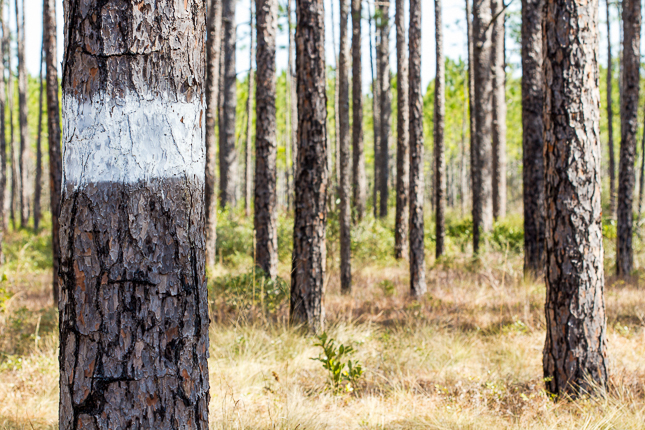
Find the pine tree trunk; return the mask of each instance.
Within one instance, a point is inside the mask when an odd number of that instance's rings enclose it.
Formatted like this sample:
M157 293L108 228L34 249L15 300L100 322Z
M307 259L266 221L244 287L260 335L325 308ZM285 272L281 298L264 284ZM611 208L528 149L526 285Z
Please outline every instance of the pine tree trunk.
M276 171L277 149L276 126L276 43L278 0L256 0L257 34L257 52L256 56L257 76L256 103L256 148L254 214L254 224L256 232L256 265L273 279L277 276L278 251L277 234L277 214Z
M157 3L155 8L134 9L85 1L77 8L65 1L66 26L69 30L63 73L63 107L65 150L62 209L61 213L62 283L60 309L60 429L169 428L208 429L209 381L208 377L209 323L205 269L204 216L205 148L204 141L205 17L204 2L197 0L179 4L164 0Z
M3 39L0 44L0 118L4 118L0 123L0 263L4 262L3 242L7 224L7 219L5 211L5 201L7 189L7 168L6 149L5 108L6 96L4 75L5 76L4 62L5 56L5 44ZM4 14L3 10L4 2L0 2L0 28L4 36L9 29L5 25Z
M547 388L551 393L575 396L607 386L606 321L604 299L604 286L600 159L601 149L598 130L600 102L597 56L598 49L597 0L586 3L563 0L547 0L544 18L544 78L545 100L544 110L546 229L546 323L547 333L544 351L544 374Z
M292 28L292 0L287 0L288 4L289 49L288 64L289 68L290 96L290 117L291 121L290 138L291 157L292 163L290 173L292 179L295 183L295 172L297 164L297 129L298 121L296 84L295 61L295 53L294 32ZM294 189L292 184L289 192L292 197L294 196Z
M616 170L615 161L615 155L613 135L613 119L612 94L613 86L612 82L613 78L613 70L611 38L611 26L610 5L609 0L606 0L606 13L608 52L607 73L607 101L608 141L609 165L610 195L610 217L615 220L616 212L616 198L615 175Z
M339 97L339 126L340 134L338 139L340 160L340 181L339 185L340 197L339 223L340 227L340 267L341 291L346 294L351 292L351 214L350 201L351 197L350 178L350 134L349 97L349 43L348 28L349 0L340 0L340 45L338 69Z
M20 177L18 184L21 221L20 226L25 229L28 225L29 211L29 198L27 160L28 160L28 121L27 94L27 76L25 60L24 18L24 0L22 14L19 12L19 5L18 0L15 0L16 12L17 43L18 49L17 53L18 65L19 114L20 144L18 158L18 169Z
M353 118L352 131L352 148L353 163L352 167L353 199L356 220L360 221L364 218L367 194L364 147L363 120L362 66L361 47L361 34L362 0L351 0L352 16L352 111Z
M641 158L640 183L639 192L638 211L637 228L641 220L644 189L645 177L645 133L643 133L641 145ZM645 127L645 117L643 121Z
M245 213L246 217L250 217L251 205L251 201L253 189L252 153L252 130L253 80L254 76L253 69L253 11L252 9L253 1L250 1L250 14L249 51L250 55L249 62L249 71L247 93L247 124L246 131L245 154Z
M205 144L206 151L205 174L205 205L206 209L205 220L207 266L212 267L216 263L217 216L216 179L217 151L215 129L216 118L218 109L221 43L222 37L222 0L209 0L207 11L206 70L207 76L205 92L206 96L206 134Z
M492 46L491 31L488 31L491 21L491 0L476 0L473 5L474 88L475 86L474 101L476 131L474 145L472 149L474 161L472 168L473 182L473 249L475 254L479 252L481 234L491 230L493 221L492 194L492 103L493 77L491 63Z
M522 0L522 7L522 109L523 141L523 192L524 214L524 276L539 278L544 273L545 261L545 223L544 188L544 133L543 118L544 94L543 59L542 25L544 0Z
M3 43L5 44L7 49L8 87L7 95L9 108L10 142L11 176L10 187L10 220L12 225L12 229L15 231L17 226L16 219L16 197L18 181L17 180L18 175L16 158L15 155L15 139L13 115L14 113L14 90L12 62L13 53L11 47L11 31L8 24L6 27L8 30ZM9 13L10 11L10 2L9 4Z
M39 74L39 93L38 116L38 129L37 134L36 157L35 185L34 190L34 232L38 234L41 214L41 210L40 205L41 201L42 181L42 126L43 94L43 56L44 46L41 45L40 69Z
M380 11L379 17L380 21L379 26L380 42L378 46L379 84L380 122L379 157L374 160L380 164L379 169L379 217L386 218L388 213L389 192L388 188L389 170L389 143L391 131L391 105L392 101L391 84L389 54L389 14L390 2L380 2L378 7Z
M408 257L409 229L409 191L410 181L409 116L409 99L408 66L405 20L405 0L396 0L395 24L396 28L397 70L397 160L396 183L395 247L395 258L399 259Z
M443 50L442 8L441 0L434 0L435 12L436 65L434 104L434 155L435 177L434 197L435 201L435 225L436 259L440 258L444 252L444 243L445 229L444 222L446 202L446 170L444 150L445 103L445 62Z
M416 298L423 296L426 292L424 232L423 204L424 200L424 148L423 125L423 92L421 82L421 0L410 0L409 49L409 69L410 139L410 277L411 295Z
M235 208L237 204L238 186L238 158L236 146L236 118L237 96L236 61L236 27L235 10L236 0L222 0L223 45L224 53L223 66L224 70L220 78L223 82L223 98L222 115L219 122L219 142L220 180L220 200L222 208L226 207Z
M326 203L329 172L326 164L327 154L326 106L327 102L325 87L326 79L324 41L324 11L323 0L297 0L296 60L298 99L298 159L295 182L295 205L294 236L291 283L291 319L292 323L305 324L313 333L321 333L324 328L324 313L322 301L326 260L326 246L325 242L327 218L327 208Z
M467 179L466 164L467 148L466 143L467 123L469 100L466 98L468 93L468 83L467 79L464 79L464 87L463 89L464 93L462 125L461 148L459 171L459 178L460 182L459 189L460 198L461 218L465 216L467 208Z
M476 165L476 154L475 150L476 144L476 120L474 110L474 97L475 93L474 80L474 73L473 69L474 63L473 31L472 24L472 19L471 0L466 0L466 17L468 45L468 104L470 140L470 156L471 178L472 197L474 201L475 177L473 173L474 166Z
M506 184L506 115L507 111L505 94L506 88L505 55L505 6L503 0L492 0L492 14L495 19L492 25L492 45L493 91L492 97L493 111L492 145L493 151L493 215L495 219L505 218L506 212L507 199Z
M621 101L621 137L618 194L617 223L617 275L623 277L629 276L633 270L633 200L635 176L636 136L638 129L638 119L640 71L641 0L623 0L623 23L624 27L623 56L623 89Z
M377 44L379 29L374 23L375 34L373 38L372 31L374 16L368 9L369 19L369 32L370 60L372 83L372 97L373 141L374 160L373 197L373 216L377 218L379 209L378 198L380 167L378 160L380 156L380 106L379 87L378 82L379 68L374 66L374 54L373 39L376 46Z

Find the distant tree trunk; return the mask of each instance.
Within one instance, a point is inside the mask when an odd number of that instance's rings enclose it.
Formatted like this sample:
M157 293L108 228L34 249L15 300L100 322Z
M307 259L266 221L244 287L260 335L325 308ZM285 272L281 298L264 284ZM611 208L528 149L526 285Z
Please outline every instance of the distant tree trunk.
M256 232L256 263L265 273L273 279L277 276L278 251L277 234L277 214L276 171L277 149L276 126L276 50L277 10L278 6L276 0L256 0L257 50L256 58L257 74L256 103L256 161L255 168L256 172L254 206L254 224Z
M329 152L333 160L329 170L333 173L333 185L331 185L331 191L328 196L330 199L330 209L335 212L336 206L336 197L338 193L338 188L340 183L339 160L339 141L340 129L339 106L339 84L338 67L339 59L335 36L336 32L334 9L334 1L330 3L331 9L332 47L335 54L334 87L334 145L333 151Z
M236 27L235 10L236 0L222 0L222 12L224 59L224 74L219 78L223 80L223 98L222 115L219 122L220 191L221 206L235 208L237 203L238 185L238 158L236 146L236 132L235 128L236 122L237 94L236 63Z
M253 82L253 23L253 3L251 0L250 5L250 14L249 51L250 55L249 62L249 70L247 94L247 124L246 131L245 154L245 213L246 217L250 217L251 205L251 201L253 189L252 153L252 128Z
M616 212L616 198L615 175L616 170L613 134L613 120L612 93L613 67L612 58L611 31L610 1L606 0L607 35L608 48L607 77L607 101L608 141L609 165L610 193L610 217L615 220Z
M296 62L298 93L298 159L295 182L295 209L291 288L291 322L306 324L313 333L320 333L324 328L322 300L326 259L326 246L325 242L327 218L327 208L326 203L329 171L326 164L327 154L326 106L327 102L325 87L326 79L324 41L324 11L323 0L297 0Z
M395 24L396 28L397 64L397 160L396 183L396 206L395 229L395 259L406 258L408 254L409 230L409 187L410 171L409 138L409 99L408 66L405 20L405 0L396 0Z
M208 377L209 326L204 241L204 156L205 12L202 0L190 0L184 8L169 0L160 0L154 8L140 11L82 0L79 7L71 9L67 0L65 29L69 29L62 79L65 147L61 239L62 246L60 320L60 429L112 429L118 427L208 429L209 382ZM154 45L154 61L148 53Z
M389 143L391 131L391 106L392 100L389 53L389 35L390 31L389 18L390 2L379 2L380 17L380 39L378 47L379 83L379 96L380 110L379 108L380 122L379 157L374 161L380 163L379 170L379 215L382 219L387 217L389 196L388 184L389 166Z
M469 98L466 98L468 93L468 81L464 78L464 99L463 110L462 125L461 148L461 153L459 170L460 186L460 197L461 217L463 218L466 213L467 178L466 165L467 148L466 143L467 121L468 114Z
M216 176L215 172L217 161L217 152L215 130L219 94L220 60L220 53L222 34L222 2L218 0L209 0L209 5L207 9L206 71L206 129L205 198L206 212L205 216L206 250L207 266L211 267L215 265L216 257L217 199L215 195L216 185Z
M4 67L5 51L5 42L3 39L0 44L0 116L3 120L0 123L0 263L4 262L3 242L7 224L5 209L5 202L7 187L7 170L5 126L5 96L5 71ZM4 37L9 27L5 25L4 14L3 10L4 2L0 2L0 28Z
M362 0L351 0L352 16L352 56L353 60L352 67L352 113L353 117L352 134L353 165L352 168L353 198L356 220L361 221L365 215L365 208L367 196L367 190L365 166L363 123L362 65L361 48L361 34Z
M409 51L409 70L410 136L410 277L411 295L417 299L425 294L427 289L425 275L424 220L423 214L424 192L424 149L423 126L423 92L421 84L421 0L410 0Z
M4 42L7 48L8 88L7 94L9 109L10 142L11 175L10 188L10 220L12 225L12 229L15 231L17 227L16 216L16 196L18 184L18 174L15 150L15 139L13 115L14 113L14 89L12 63L12 59L13 53L11 47L11 31L7 25L8 30ZM10 2L9 9L10 11Z
M42 126L43 94L43 74L44 46L41 45L40 69L39 74L39 94L38 127L37 135L36 158L35 186L34 191L34 232L38 234L41 214L40 204L41 202L42 180Z
M493 77L491 65L492 44L491 33L488 29L491 24L491 0L474 1L473 8L474 83L475 91L474 96L476 124L475 144L472 150L475 163L471 168L473 177L473 249L476 255L479 251L481 233L491 231L493 221L492 200L492 101Z
M543 123L544 89L544 82L542 54L543 50L542 33L542 25L544 0L522 0L522 7L522 93L523 157L523 191L524 213L524 276L539 278L544 273L545 263L545 223L544 188L544 127Z
M61 204L62 165L61 148L61 131L58 94L59 90L56 47L57 43L56 24L56 13L55 0L43 0L43 40L46 68L46 84L48 132L50 206L52 221L52 259L53 263L52 278L53 301L55 306L58 306L59 299L60 281L59 271L61 255L60 241L59 237L60 231L59 221Z
M474 80L474 73L473 69L474 63L473 31L472 26L472 19L471 0L466 0L466 13L468 57L468 102L469 118L470 144L471 186L473 191L475 188L475 177L473 173L473 168L476 164L476 153L475 149L476 145L476 119L474 109L474 97L475 93ZM474 191L473 193L473 202L474 200Z
M507 110L505 93L506 89L505 54L505 6L503 0L492 0L492 14L495 19L492 25L492 46L493 90L492 94L493 110L492 144L493 150L493 215L495 219L505 218L506 212L507 199L506 186L506 114Z
M621 138L618 195L617 226L617 275L623 277L629 276L633 270L633 248L632 244L633 232L633 199L635 176L636 135L638 131L638 119L640 72L641 0L623 0L623 7L624 42L623 51L623 89L621 101Z
M446 173L444 146L445 104L445 62L443 50L442 9L441 0L434 0L435 10L436 65L434 104L434 154L435 176L434 198L435 200L435 226L436 258L440 258L444 252L444 242L445 230L444 221L446 201L446 185L445 181Z
M29 198L27 161L28 141L29 136L28 127L27 86L27 76L25 60L24 12L24 0L22 14L19 11L19 5L18 0L15 0L16 12L17 43L18 49L17 53L18 63L18 80L19 104L20 148L18 158L18 167L20 178L18 183L21 220L21 227L25 229L28 225L29 211Z
M346 294L351 291L351 214L350 201L351 197L350 178L350 143L349 88L349 67L348 63L350 55L349 48L348 23L349 7L349 0L340 0L340 45L338 69L339 95L339 124L340 134L338 138L340 159L340 181L339 185L340 197L339 223L340 227L340 265L341 291Z
M546 204L546 323L547 333L544 351L544 375L547 389L552 393L576 396L607 386L606 318L603 294L604 286L600 165L601 148L598 136L599 108L600 96L598 86L599 75L597 61L598 43L597 2L571 2L567 0L547 0L544 18L544 85L545 95L544 116ZM567 15L567 20L558 19Z
M375 218L377 218L379 209L378 198L380 167L377 160L380 156L380 106L378 68L374 66L374 52L372 30L372 23L374 16L370 10L368 10L369 20L370 61L372 82L372 108L374 145L374 156L373 203L373 213ZM374 24L375 35L374 33L374 45L377 45L376 41L378 38L379 28Z
M295 44L293 40L294 36L294 32L292 28L292 0L287 0L288 8L289 43L289 52L288 61L289 65L290 101L290 111L291 127L290 142L292 162L290 174L295 183L295 172L297 164L297 128L298 124L297 101L295 63ZM294 197L293 185L290 190L291 196Z
M638 218L637 222L640 222L642 213L642 207L644 190L645 176L645 133L643 133L641 147L641 154L642 158L641 162L640 181L639 193L638 214ZM644 119L644 127L645 125L645 117Z

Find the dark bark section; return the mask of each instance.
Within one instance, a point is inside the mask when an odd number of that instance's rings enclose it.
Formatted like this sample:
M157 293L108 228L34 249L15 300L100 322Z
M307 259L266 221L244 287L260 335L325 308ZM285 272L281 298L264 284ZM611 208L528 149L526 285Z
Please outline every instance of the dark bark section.
M207 266L214 266L216 258L217 199L215 195L216 185L217 144L215 133L215 127L219 93L219 72L221 40L222 4L221 0L210 0L207 12L206 68L207 75L206 84L206 137L205 198L206 211L205 220Z
M544 107L546 230L546 275L547 293L545 314L547 332L544 353L544 373L547 389L553 393L574 396L607 386L606 317L605 319L601 195L601 148L598 129L600 102L597 56L598 49L597 2L582 3L565 0L547 0L543 26L544 48L544 77L545 103Z
M524 272L526 276L540 277L544 273L545 261L545 217L544 194L544 130L542 117L544 101L542 58L542 15L544 0L523 0L522 5L522 92L523 157L523 192L524 214Z
M615 163L615 155L613 133L613 99L612 95L613 87L612 89L613 71L611 37L611 26L610 5L609 0L606 0L606 14L608 51L607 76L607 100L608 140L608 150L610 189L610 217L615 220L616 210L616 200L615 177L616 168Z
M254 218L256 232L256 265L272 278L276 278L278 261L277 250L277 217L276 170L277 148L276 125L276 63L277 0L256 0L257 32L257 52L256 56L257 70L256 111L256 148Z
M423 296L427 291L425 271L424 223L423 211L424 195L424 149L423 126L423 92L421 84L421 0L410 0L409 51L409 68L410 138L410 279L411 295L416 298Z
M351 197L350 178L350 144L349 87L349 43L348 28L349 0L340 0L340 45L338 69L339 96L339 127L340 133L338 141L340 176L339 190L340 194L339 222L340 226L340 265L341 291L348 294L351 290L351 214L350 201Z
M41 52L39 78L39 93L38 116L38 125L36 149L36 167L35 176L34 199L34 231L38 234L41 214L42 173L42 128L43 94L43 47L41 44Z
M247 111L246 137L245 148L245 161L244 184L245 199L244 204L246 217L250 217L251 205L251 201L253 190L252 149L252 128L253 118L252 114L253 96L253 83L254 79L253 64L253 56L254 52L253 45L253 34L254 30L253 21L253 3L251 0L250 7L249 55L249 69L247 93L246 107Z
M481 234L489 231L492 227L493 218L492 203L492 103L493 77L491 64L492 44L491 33L491 0L474 0L473 7L473 26L474 94L475 120L476 130L474 144L471 150L473 159L472 171L473 181L473 249L475 253L479 252Z
M238 183L238 159L235 134L237 99L236 58L236 39L235 0L222 0L223 50L223 73L220 78L223 82L223 105L221 110L222 114L219 121L220 201L222 207L228 206L233 208L237 205Z
M356 220L361 221L365 215L365 210L367 195L366 173L365 166L363 122L363 104L362 81L361 33L362 0L351 0L352 26L352 112L353 119L352 130L352 152L353 160L352 171L353 193L353 201Z
M295 210L291 289L291 322L304 324L316 334L324 329L323 293L326 252L325 240L327 219L327 208L326 203L328 182L326 112L327 100L325 88L326 80L324 42L324 13L323 0L297 0L296 59L298 102L298 158L295 181Z
M396 0L395 9L396 42L397 56L397 159L396 182L395 246L395 258L399 259L408 257L409 213L409 177L410 173L409 138L409 99L408 66L405 20L405 0Z
M505 6L503 0L492 0L492 15L495 20L492 25L492 57L493 79L493 91L492 95L493 111L492 144L493 155L492 159L493 165L492 191L493 195L493 215L495 219L503 218L506 214L507 199L506 180L506 115L507 111L505 89L506 91L505 52Z
M641 0L623 0L623 23L624 29L622 82L623 88L621 100L621 137L618 194L617 221L617 246L616 251L617 265L617 275L623 277L629 276L633 270L633 204L635 179L636 136L638 129L639 87L641 19Z
M59 269L61 254L59 235L60 226L59 221L61 202L62 165L61 154L61 130L58 92L59 86L57 68L57 54L56 17L55 0L43 0L43 40L46 68L46 85L48 132L49 172L50 206L52 221L52 259L53 263L52 286L54 306L58 306L59 292Z
M434 177L435 181L434 193L435 205L435 222L436 258L440 258L443 254L444 248L445 227L444 222L446 202L446 185L445 180L446 172L444 148L445 104L445 61L443 51L442 11L441 0L434 0L435 12L436 65L434 104L434 159L435 173Z
M19 106L19 118L20 144L18 158L18 174L21 176L18 182L21 226L23 228L28 227L29 211L29 197L27 161L28 161L28 141L29 137L28 124L27 89L27 74L25 60L24 7L24 0L22 4L22 13L19 13L19 1L15 0L16 12L16 36L17 40L18 78Z
M392 103L389 40L390 27L389 20L389 16L390 2L381 2L378 4L379 12L378 19L380 40L377 48L378 56L378 64L379 72L378 76L379 88L379 112L380 118L379 125L380 129L379 148L379 157L374 160L379 163L379 180L378 184L379 192L379 217L386 218L388 211L389 189L389 144L391 132L391 105Z

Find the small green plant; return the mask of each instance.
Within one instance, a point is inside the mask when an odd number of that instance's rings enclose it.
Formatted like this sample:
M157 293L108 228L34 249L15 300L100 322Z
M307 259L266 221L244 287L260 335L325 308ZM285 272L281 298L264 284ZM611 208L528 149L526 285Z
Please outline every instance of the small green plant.
M332 388L335 393L339 393L343 388L348 394L354 391L358 381L362 376L364 372L362 366L359 362L348 359L355 351L352 346L340 344L337 347L334 338L329 338L326 332L317 336L318 342L314 345L320 347L324 350L319 356L311 359L322 363L324 369L328 370L329 381Z
M385 296L389 297L393 296L396 291L396 285L391 281L386 279L386 280L381 281L378 285L379 287L382 291L384 295Z

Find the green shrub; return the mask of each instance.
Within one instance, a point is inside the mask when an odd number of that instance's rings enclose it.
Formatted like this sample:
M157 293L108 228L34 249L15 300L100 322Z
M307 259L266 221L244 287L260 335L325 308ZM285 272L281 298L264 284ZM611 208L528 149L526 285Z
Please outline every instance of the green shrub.
M334 339L328 337L327 333L325 332L316 338L319 340L314 344L324 349L319 356L310 359L322 363L324 369L328 371L329 382L334 392L336 393L340 392L343 382L345 391L349 393L354 391L358 381L362 376L364 371L359 361L353 361L347 358L354 353L354 347L341 344L336 348Z

